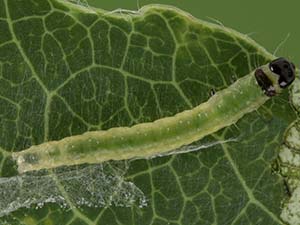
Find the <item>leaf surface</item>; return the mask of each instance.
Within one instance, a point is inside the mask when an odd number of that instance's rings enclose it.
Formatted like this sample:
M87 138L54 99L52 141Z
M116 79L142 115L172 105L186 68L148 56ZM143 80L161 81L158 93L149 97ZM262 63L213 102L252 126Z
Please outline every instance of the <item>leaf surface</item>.
M79 6L59 0L0 0L0 176L13 176L16 172L8 152L21 150L33 145L81 133L90 130L105 130L112 127L125 126L151 121L189 109L209 99L211 92L226 88L240 77L247 74L258 66L272 60L273 56L247 37L228 28L200 21L175 8L157 5L146 6L135 14L124 11L113 13ZM238 138L238 142L227 142L196 152L149 159L130 161L124 178L137 186L146 196L148 206L140 208L138 204L128 207L117 207L113 205L99 208L91 207L72 207L72 201L68 202L71 209L67 210L50 203L38 209L34 207L20 209L0 219L1 224L101 224L118 225L203 224L280 224L281 201L286 196L282 179L272 172L271 164L277 156L283 133L296 116L287 100L287 93L279 97L272 99L256 111L245 116L237 123L205 138L198 145ZM58 175L57 182L64 198L68 197Z

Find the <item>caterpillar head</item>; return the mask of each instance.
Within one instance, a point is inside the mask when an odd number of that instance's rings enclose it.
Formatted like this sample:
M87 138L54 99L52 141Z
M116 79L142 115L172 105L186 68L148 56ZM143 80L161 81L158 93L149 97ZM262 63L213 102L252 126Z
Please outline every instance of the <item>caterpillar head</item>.
M266 95L270 97L275 95L281 92L283 90L282 89L286 88L294 81L295 77L295 65L287 60L287 59L281 57L274 60L269 63L269 64L262 66L255 71L255 76L258 83L265 93Z

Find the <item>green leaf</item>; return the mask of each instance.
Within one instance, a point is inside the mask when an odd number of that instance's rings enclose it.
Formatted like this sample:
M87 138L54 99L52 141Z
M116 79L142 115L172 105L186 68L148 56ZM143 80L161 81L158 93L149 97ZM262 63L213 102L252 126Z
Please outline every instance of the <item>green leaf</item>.
M200 21L176 8L157 5L146 6L134 14L127 11L112 13L90 8L86 8L59 0L0 0L0 176L13 176L16 172L9 152L22 150L32 145L81 133L90 130L105 130L111 127L128 126L172 115L200 104L209 98L212 90L218 91L227 87L237 79L270 60L274 57L246 36L225 27ZM281 201L286 197L283 181L278 175L272 172L271 164L277 156L283 133L287 127L297 117L287 101L288 92L273 99L256 111L245 116L237 123L201 140L198 145L239 138L237 142L221 143L197 152L127 162L124 178L140 189L147 198L147 206L141 208L137 203L129 207L109 205L100 208L83 206L77 209L70 200L68 210L55 204L48 203L41 208L32 207L20 209L0 218L1 224L122 224L126 225L193 224L280 224ZM59 176L53 170L52 175L65 200L69 197Z

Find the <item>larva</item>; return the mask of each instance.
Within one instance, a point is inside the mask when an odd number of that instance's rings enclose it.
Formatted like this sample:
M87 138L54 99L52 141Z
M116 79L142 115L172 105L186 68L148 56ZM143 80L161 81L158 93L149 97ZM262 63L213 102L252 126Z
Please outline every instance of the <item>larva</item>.
M146 157L167 152L188 144L200 139L205 136L219 130L236 122L244 115L256 109L266 102L269 98L278 94L285 88L290 85L295 78L295 68L294 64L283 58L278 58L269 63L258 68L249 74L239 79L229 87L216 93L206 102L201 104L190 110L184 111L173 116L160 119L150 123L143 123L135 125L131 127L120 127L112 128L106 131L99 131L87 132L81 135L68 137L58 141L53 141L34 146L19 152L13 153L13 157L17 162L19 172L22 173L27 171L58 167L64 165L73 165L87 163L98 163L110 160L119 160Z

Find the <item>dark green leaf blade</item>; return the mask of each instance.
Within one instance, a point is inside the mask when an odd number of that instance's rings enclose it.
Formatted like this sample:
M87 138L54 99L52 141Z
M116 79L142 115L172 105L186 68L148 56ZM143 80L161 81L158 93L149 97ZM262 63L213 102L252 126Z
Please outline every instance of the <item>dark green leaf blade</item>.
M113 13L81 7L60 0L34 0L30 1L0 0L0 21L0 154L1 176L12 175L8 151L17 151L50 140L54 140L91 130L130 125L169 116L202 103L209 98L212 89L217 91L227 87L237 79L274 57L245 36L227 28L200 21L175 8L156 5L144 7L137 14ZM284 130L296 118L289 104L279 98L270 101L256 112L247 115L236 124L204 139L199 144L238 138L237 142L223 143L199 152L131 162L126 177L144 192L148 200L148 206L140 209L137 205L129 208L109 206L104 208L80 208L62 209L54 204L48 204L40 209L21 209L0 219L1 223L16 224L204 224L279 224L281 202L285 195L282 180L271 171L271 163L275 158ZM280 97L287 99L287 95Z

